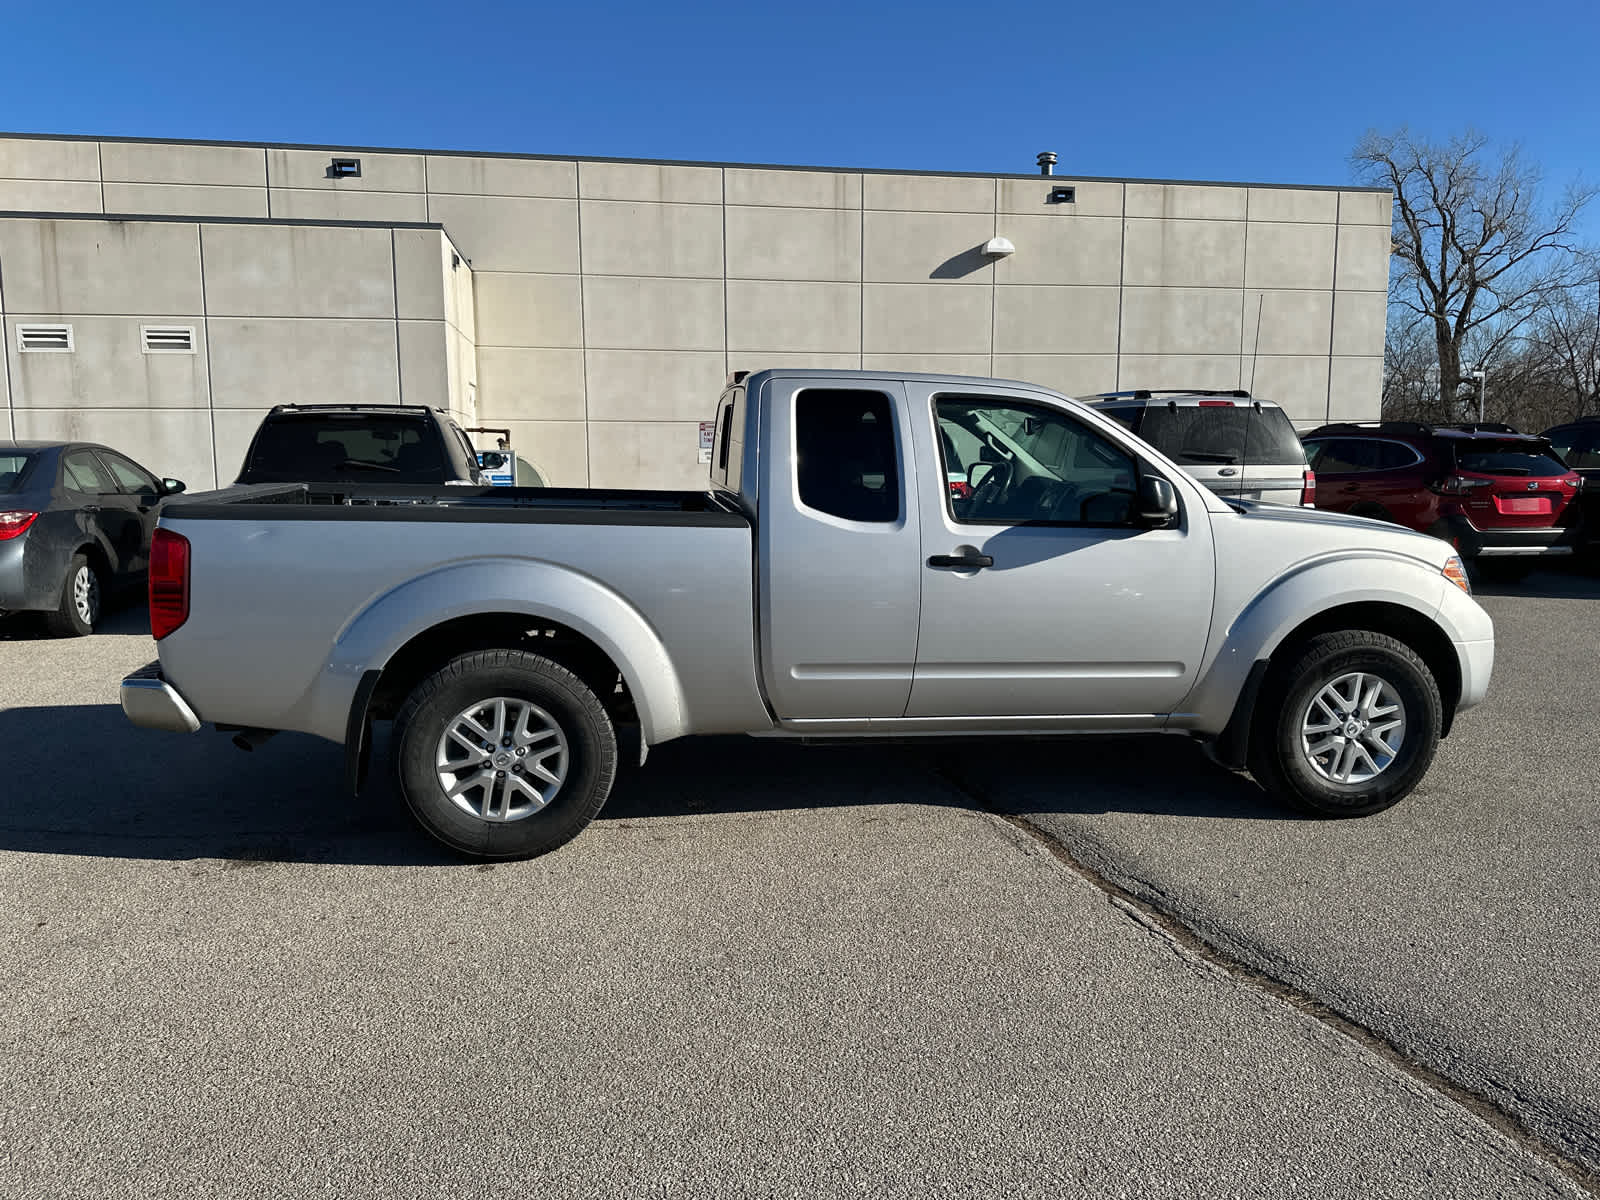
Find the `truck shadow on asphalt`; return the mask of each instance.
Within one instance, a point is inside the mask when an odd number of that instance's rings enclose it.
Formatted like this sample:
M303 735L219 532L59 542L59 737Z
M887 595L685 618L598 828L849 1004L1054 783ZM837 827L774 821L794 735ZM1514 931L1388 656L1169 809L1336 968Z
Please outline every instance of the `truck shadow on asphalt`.
M241 862L311 862L419 866L459 865L462 860L415 830L387 773L387 727L378 728L370 784L359 798L343 792L343 748L303 735L283 734L250 754L235 749L228 737L208 729L192 736L134 729L115 704L0 709L0 850L150 860L220 859ZM1028 741L994 739L958 744L808 746L736 737L688 739L653 749L645 767L637 764L637 741L624 739L621 771L599 825L707 815L754 816L802 810L896 804L1037 812L1159 812L1196 817L1292 818L1249 780L1211 765L1195 746L1170 738Z

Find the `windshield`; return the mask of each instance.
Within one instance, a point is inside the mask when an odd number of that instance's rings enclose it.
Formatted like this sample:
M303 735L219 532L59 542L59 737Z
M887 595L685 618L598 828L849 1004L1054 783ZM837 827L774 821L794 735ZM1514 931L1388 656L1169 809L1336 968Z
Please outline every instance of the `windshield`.
M1524 442L1475 442L1457 447L1456 458L1458 469L1464 472L1494 475L1507 475L1544 478L1565 475L1569 471L1566 466L1537 443Z
M380 479L397 476L414 480L420 475L436 477L441 473L437 450L428 438L427 423L416 418L376 413L344 416L298 415L269 416L259 433L244 474L257 481L274 482Z
M19 491L31 458L29 454L13 451L2 451L0 455L0 494Z

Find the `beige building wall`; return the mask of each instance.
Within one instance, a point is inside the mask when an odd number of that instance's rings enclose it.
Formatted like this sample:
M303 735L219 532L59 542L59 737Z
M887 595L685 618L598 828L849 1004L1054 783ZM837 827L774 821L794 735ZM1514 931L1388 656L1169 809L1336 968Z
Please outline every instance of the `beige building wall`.
M205 232L207 294L223 248L244 246L298 264L294 238L208 232L220 228L268 230L285 221L371 223L340 238L337 254L296 281L236 253L218 284L227 312L206 312L219 460L235 460L242 430L287 386L373 399L447 394L464 419L512 428L515 448L554 485L679 487L699 484L698 434L728 371L774 365L931 370L1023 378L1073 393L1142 387L1243 387L1283 405L1301 425L1379 414L1391 195L1377 191L627 162L334 149L0 139L0 208L252 219L250 226L189 225ZM423 234L405 223L439 225L441 294L407 301L412 274L434 278ZM386 311L379 299L385 232L395 279ZM993 259L980 250L992 236L1010 239L1016 253ZM336 177L333 158L359 158L360 176ZM181 383L161 384L176 413L186 393ZM1070 204L1050 200L1059 187L1075 190ZM308 255L322 235L297 234ZM272 372L282 352L298 365Z

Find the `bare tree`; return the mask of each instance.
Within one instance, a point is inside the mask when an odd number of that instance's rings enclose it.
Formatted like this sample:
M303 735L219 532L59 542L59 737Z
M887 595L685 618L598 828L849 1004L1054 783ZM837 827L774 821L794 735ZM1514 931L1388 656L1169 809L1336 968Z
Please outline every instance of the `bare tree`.
M1413 136L1405 129L1393 134L1368 133L1351 156L1360 180L1396 193L1392 232L1391 309L1405 310L1431 333L1436 369L1436 416L1456 420L1469 408L1473 382L1463 392L1463 361L1469 353L1486 363L1505 350L1535 313L1556 300L1577 281L1578 250L1572 235L1574 225L1597 189L1571 185L1555 205L1541 205L1539 171L1523 162L1516 146L1495 155L1483 134L1468 132L1440 145Z

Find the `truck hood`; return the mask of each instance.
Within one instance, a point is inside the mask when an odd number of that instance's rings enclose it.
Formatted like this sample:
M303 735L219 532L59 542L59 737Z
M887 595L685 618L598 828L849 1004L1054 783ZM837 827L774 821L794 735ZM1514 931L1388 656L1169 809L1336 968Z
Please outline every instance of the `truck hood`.
M1384 521L1315 509L1229 498L1225 503L1249 526L1256 529L1268 525L1285 533L1299 532L1307 542L1319 543L1327 549L1369 547L1397 552L1441 566L1457 552L1449 542Z

